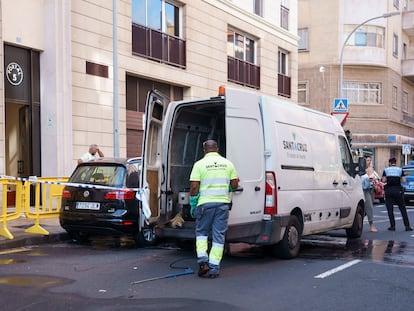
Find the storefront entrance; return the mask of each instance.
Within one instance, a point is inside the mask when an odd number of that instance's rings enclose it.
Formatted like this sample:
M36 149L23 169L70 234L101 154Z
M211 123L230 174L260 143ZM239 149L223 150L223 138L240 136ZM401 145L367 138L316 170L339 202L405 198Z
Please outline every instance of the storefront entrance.
M40 123L40 83L39 60L39 52L7 45L4 46L5 104L5 143L6 165L6 174L19 177L37 176L41 176Z

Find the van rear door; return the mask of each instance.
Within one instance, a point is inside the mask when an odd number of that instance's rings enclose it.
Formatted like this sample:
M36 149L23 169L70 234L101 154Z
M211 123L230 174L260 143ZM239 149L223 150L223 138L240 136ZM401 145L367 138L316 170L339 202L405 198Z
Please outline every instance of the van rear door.
M163 145L162 136L162 126L169 99L166 96L155 90L149 92L147 96L143 143L142 150L142 168L140 178L140 184L143 189L149 190L149 194L148 201L151 214L149 221L159 216L161 195L166 193L166 184L164 176L164 169L161 149ZM140 225L143 226L146 217L141 217Z
M262 121L259 103L259 96L252 92L248 92L235 89L227 88L225 97L226 99L225 109L226 119L226 157L234 164L240 179L240 191L233 192L233 207L230 213L229 221L229 225L246 223L262 220L264 208L265 194L265 169L264 146L264 139Z

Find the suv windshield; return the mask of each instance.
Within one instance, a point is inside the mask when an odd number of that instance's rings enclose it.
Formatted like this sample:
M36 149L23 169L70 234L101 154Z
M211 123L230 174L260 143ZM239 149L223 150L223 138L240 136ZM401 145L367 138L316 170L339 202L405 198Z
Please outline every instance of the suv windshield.
M403 169L404 171L405 176L409 176L413 177L414 175L414 168L405 168Z
M96 184L108 186L113 187L122 187L126 170L125 166L115 165L82 165L77 168L71 177L69 182L76 183L92 184Z

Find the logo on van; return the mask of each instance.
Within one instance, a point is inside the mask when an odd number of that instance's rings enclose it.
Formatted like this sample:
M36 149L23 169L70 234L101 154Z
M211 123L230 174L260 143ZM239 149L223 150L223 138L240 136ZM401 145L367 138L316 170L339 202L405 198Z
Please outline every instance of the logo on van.
M287 150L298 151L303 152L307 152L307 145L306 143L296 142L296 133L292 133L292 136L293 140L291 140L293 141L283 140L283 148Z

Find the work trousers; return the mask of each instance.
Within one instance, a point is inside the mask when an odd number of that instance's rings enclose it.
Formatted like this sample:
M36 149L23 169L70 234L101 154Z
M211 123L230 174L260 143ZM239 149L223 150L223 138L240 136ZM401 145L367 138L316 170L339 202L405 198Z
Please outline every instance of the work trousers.
M400 187L391 187L387 189L385 189L385 201L391 227L395 227L394 209L394 205L398 205L400 211L403 219L404 224L406 227L410 226L410 225L407 213L403 196L402 191Z
M210 273L213 268L215 274L219 272L220 263L223 256L226 230L228 226L229 208L229 204L223 203L207 203L199 206L195 209L196 225L196 242L197 262L199 263L208 262L210 267ZM208 237L211 232L212 238L212 246L209 255L208 252Z

